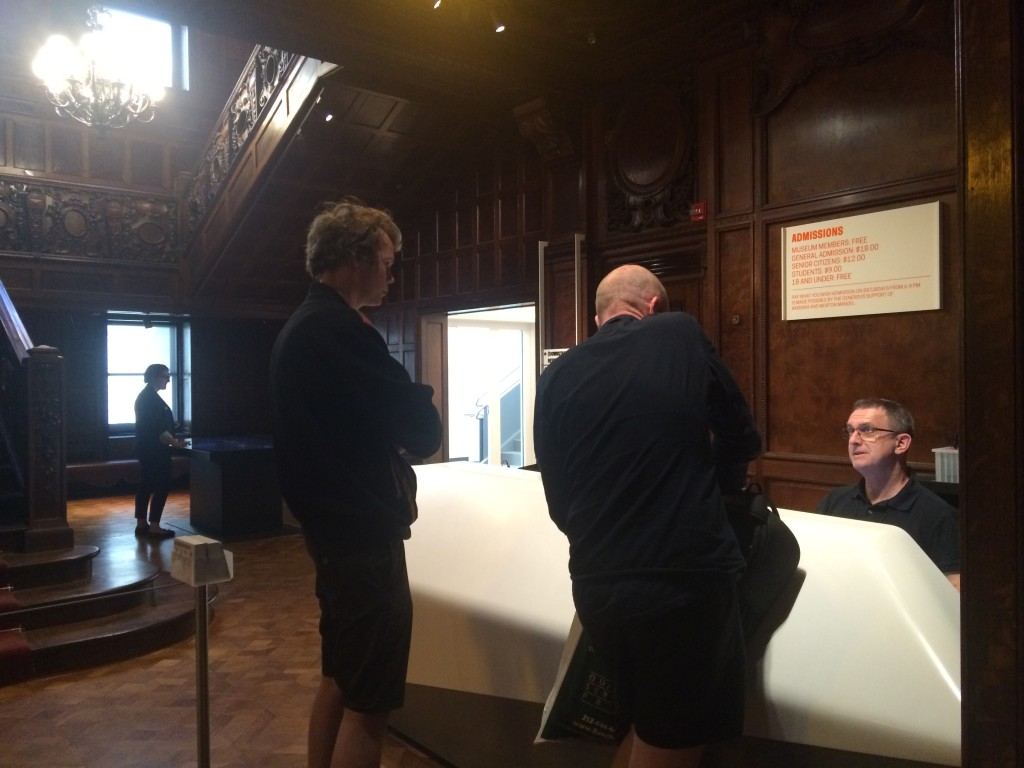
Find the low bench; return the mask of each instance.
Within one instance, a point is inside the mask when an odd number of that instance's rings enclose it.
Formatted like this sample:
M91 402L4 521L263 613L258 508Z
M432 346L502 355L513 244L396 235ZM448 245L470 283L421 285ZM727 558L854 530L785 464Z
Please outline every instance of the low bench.
M139 483L140 477L139 460L133 459L71 463L66 466L66 475L69 497L94 495L98 492L111 492L115 490L124 490ZM189 475L190 461L188 456L172 456L172 480L179 480Z

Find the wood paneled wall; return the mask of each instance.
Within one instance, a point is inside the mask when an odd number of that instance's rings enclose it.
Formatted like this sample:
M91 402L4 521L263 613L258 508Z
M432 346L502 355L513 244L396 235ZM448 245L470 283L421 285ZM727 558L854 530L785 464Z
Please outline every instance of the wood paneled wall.
M589 191L586 254L588 318L595 284L611 268L628 260L646 264L672 286L694 281L701 287L687 309L698 317L752 402L766 442L764 457L754 470L779 505L810 510L831 486L855 479L838 432L857 397L886 396L907 404L919 423L910 462L924 472L934 464L930 449L950 444L959 434L962 251L958 223L954 60L951 49L934 42L951 40L950 18L928 13L903 27L920 45L893 45L892 30L848 20L865 39L836 45L831 56L802 61L806 70L795 77L771 56L771 46L731 52L698 64L696 76L680 70L656 88L622 97L610 93L590 113L592 141L584 165L589 174L581 188ZM942 205L942 308L935 311L808 321L782 321L780 227L906 206L936 200ZM622 122L664 112L667 93L675 99L683 119L661 121L676 128L679 134L646 133L642 144ZM707 203L707 221L691 222L687 208L691 200ZM635 208L631 227L622 227L622 193ZM694 169L687 169L681 144L696 141ZM770 94L764 79L764 70L777 76Z
M757 205L754 221L765 335L759 363L765 388L758 392L758 411L767 441L763 473L768 489L781 505L805 508L844 475L833 467L847 464L845 443L836 436L857 397L882 396L902 402L914 413L917 426L910 462L933 465L930 449L948 445L959 437L960 365L963 260L958 222L955 74L950 50L893 47L869 59L818 71L757 123L756 155L764 160L755 170ZM941 309L932 311L801 321L782 321L781 227L933 201L941 202Z
M391 302L372 314L397 359L417 376L419 319L424 314L537 300L537 241L549 241L547 347L567 346L593 331L592 291L605 272L623 262L643 262L663 278L676 306L697 315L752 402L767 443L758 476L780 504L807 509L832 485L852 478L837 430L857 396L883 395L905 402L920 426L911 459L922 469L931 466L930 448L947 444L958 436L962 288L957 207L955 89L949 17L931 11L874 24L840 12L857 36L837 37L833 7L827 29L812 17L772 19L759 45L675 66L648 83L615 86L586 104L527 104L467 151L460 165L446 169L431 206L395 211L406 237ZM895 315L785 322L780 317L780 227L919 203L939 199L944 211L942 310ZM109 137L29 116L4 117L0 173L39 172L45 200L69 178L77 185L66 214L104 208L83 226L109 232L110 194L94 184L115 184L128 198L133 232L160 232L149 245L172 244L173 226L159 227L160 216L175 222L173 192L187 142L130 132ZM6 259L2 271L15 296L74 307L165 309L184 304L180 247L135 251L118 242L60 258L60 242L46 249L47 259ZM585 235L581 300L577 311L571 244L576 233ZM231 366L212 356L210 391L227 397ZM807 45L792 58L780 57L770 34L794 34ZM21 215L0 222L10 254L21 248ZM210 425L238 432L246 419L212 408ZM207 337L216 350L235 333L223 328ZM97 428L94 416L84 416L82 438L88 444ZM690 205L704 202L707 218L691 218ZM194 423L203 424L200 396ZM77 248L89 238L66 238Z
M910 462L925 473L934 465L930 449L950 444L959 434L962 257L957 206L957 142L952 48L933 42L951 40L948 17L935 14L901 24L921 44L895 45L891 28L856 26L865 39L837 46L831 57L803 58L798 78L773 56L770 45L729 52L667 74L648 87L611 90L587 106L559 110L562 123L546 115L561 140L558 153L510 142L470 159L451 189L440 190L437 208L411 212L397 298L375 316L394 353L415 374L418 314L536 299L536 240L548 240L546 348L574 344L576 317L572 248L573 233L585 234L581 336L593 333L593 292L599 279L618 263L635 262L649 266L668 285L675 305L697 316L751 400L765 439L765 455L753 471L779 505L810 510L830 487L856 479L838 432L857 397L884 396L906 403L919 423ZM781 227L935 201L942 205L942 308L935 311L804 321L781 320ZM707 219L690 219L690 204L704 201Z
M468 152L463 168L453 169L453 180L437 189L436 206L393 212L403 232L403 246L388 303L368 313L389 344L392 354L404 363L411 376L417 377L419 317L426 314L498 306L535 301L537 281L537 244L544 232L544 178L539 160L531 147L513 134L514 124L510 117L508 125L496 126L496 135Z

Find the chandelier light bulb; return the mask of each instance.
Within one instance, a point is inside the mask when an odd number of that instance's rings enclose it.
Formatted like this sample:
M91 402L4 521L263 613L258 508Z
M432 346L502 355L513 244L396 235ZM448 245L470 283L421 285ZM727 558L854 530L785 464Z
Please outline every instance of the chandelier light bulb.
M39 51L32 64L32 72L45 83L48 90L54 91L62 88L68 77L82 75L83 65L77 51L71 41L60 35L55 35L50 37Z
M95 6L89 9L89 30L75 47L65 36L50 36L32 63L33 73L43 81L49 99L60 115L67 116L91 126L122 127L132 121L149 122L154 116L154 103L164 95L163 86L153 82L154 76L137 64L146 60L145 52L133 48L125 38L105 34L98 20L101 9Z

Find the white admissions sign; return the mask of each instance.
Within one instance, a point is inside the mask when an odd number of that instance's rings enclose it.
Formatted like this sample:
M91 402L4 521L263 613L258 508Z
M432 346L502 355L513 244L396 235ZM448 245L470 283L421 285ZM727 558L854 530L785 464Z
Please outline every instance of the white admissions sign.
M797 226L783 227L782 320L793 320L930 310L939 308L941 298L940 261L940 202L925 204Z

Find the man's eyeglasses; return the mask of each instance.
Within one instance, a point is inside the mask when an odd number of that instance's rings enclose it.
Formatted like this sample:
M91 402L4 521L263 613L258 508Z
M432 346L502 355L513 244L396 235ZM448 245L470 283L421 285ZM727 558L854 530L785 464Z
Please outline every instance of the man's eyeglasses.
M843 439L848 441L853 434L857 433L860 438L866 442L873 442L883 436L881 433L898 434L895 430L881 428L868 424L864 424L856 427L849 425L842 428L842 435Z

